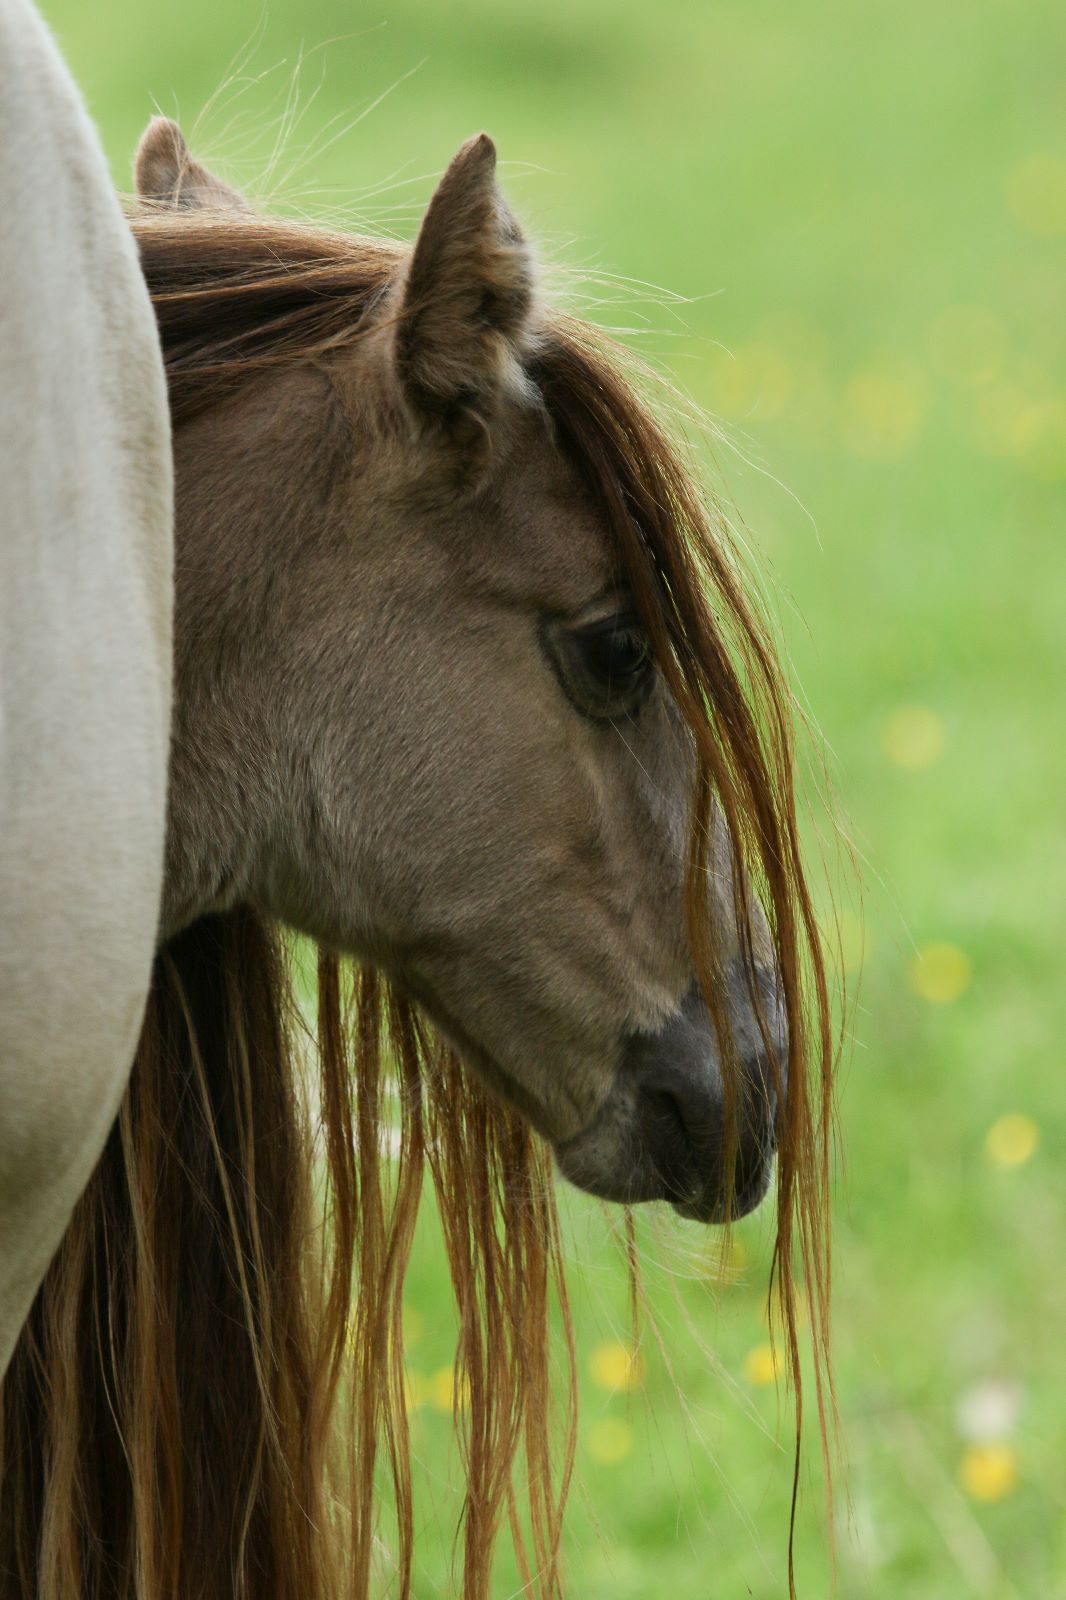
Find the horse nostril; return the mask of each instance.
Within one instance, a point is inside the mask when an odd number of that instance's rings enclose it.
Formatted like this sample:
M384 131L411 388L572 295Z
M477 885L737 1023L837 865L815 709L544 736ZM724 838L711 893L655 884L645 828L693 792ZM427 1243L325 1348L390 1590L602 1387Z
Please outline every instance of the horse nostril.
M698 1184L697 1160L690 1129L687 1125L680 1098L669 1089L644 1087L639 1092L641 1123L646 1147L665 1190L664 1198L679 1199L691 1196Z
M642 1096L650 1125L656 1126L666 1137L672 1137L682 1144L688 1144L688 1135L684 1118L677 1096L669 1090L644 1088Z

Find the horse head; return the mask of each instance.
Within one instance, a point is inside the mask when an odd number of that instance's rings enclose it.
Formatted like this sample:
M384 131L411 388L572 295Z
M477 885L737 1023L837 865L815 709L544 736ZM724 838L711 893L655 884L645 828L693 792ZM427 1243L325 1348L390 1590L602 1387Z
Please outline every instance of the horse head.
M708 707L678 664L679 605L709 637L716 623L696 581L663 573L648 526L675 517L668 478L648 480L639 463L663 447L651 417L582 345L577 327L545 309L535 256L497 187L494 145L483 134L461 147L432 198L413 249L375 245L354 329L291 359L299 319L276 341L280 358L177 424L177 687L164 936L208 912L244 902L329 946L374 964L420 1006L465 1062L551 1141L561 1171L584 1190L620 1202L668 1199L682 1214L713 1222L755 1207L769 1183L789 1047L778 955L744 858L738 797L717 793L695 726L735 732L736 684ZM192 160L175 125L159 120L146 133L137 164L141 194L212 252L246 253L248 294L262 281L261 226L242 198ZM578 417L566 372L579 371L591 397ZM141 245L151 260L151 217Z

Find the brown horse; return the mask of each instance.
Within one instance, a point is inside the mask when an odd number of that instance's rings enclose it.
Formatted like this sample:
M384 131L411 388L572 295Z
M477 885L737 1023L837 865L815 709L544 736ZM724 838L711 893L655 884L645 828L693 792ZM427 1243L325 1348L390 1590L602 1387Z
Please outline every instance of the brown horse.
M573 1183L615 1202L668 1199L683 1216L724 1223L760 1202L777 1158L776 1282L798 1392L793 1240L798 1240L820 1378L827 1353L829 1022L824 969L796 834L788 696L717 520L605 338L541 305L533 253L496 187L494 146L482 135L461 148L434 195L413 250L263 218L190 157L175 125L157 120L141 141L135 230L161 333L170 387L177 489L176 684L164 907L153 997L120 1121L27 1325L4 1389L4 1478L0 1546L5 1595L66 1600L313 1600L367 1595L380 1577L374 1465L383 1449L395 1492L390 1591L410 1595L413 1529L399 1308L425 1162L433 1174L459 1307L460 1432L467 1474L463 1594L488 1596L494 1538L506 1518L533 1593L561 1593L561 1516L573 1451L572 1383L557 1457L549 1420L547 1309L551 1283L565 1301L546 1153ZM318 1086L307 1109L299 1014L287 1004L281 926L318 943ZM384 1078L398 1075L402 1123L398 1160L382 1156Z

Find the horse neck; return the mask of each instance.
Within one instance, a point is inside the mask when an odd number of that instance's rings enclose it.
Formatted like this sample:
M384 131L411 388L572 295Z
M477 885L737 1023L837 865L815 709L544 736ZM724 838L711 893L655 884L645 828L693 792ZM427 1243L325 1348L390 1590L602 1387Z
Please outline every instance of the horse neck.
M298 371L249 386L247 394L182 426L175 439L176 518L175 699L169 787L167 849L161 943L203 915L284 895L286 840L299 830L312 803L307 770L291 742L302 721L298 695L306 687L299 663L300 642L291 638L292 618L302 613L316 560L320 578L341 432L350 459L350 442L332 387L320 372Z

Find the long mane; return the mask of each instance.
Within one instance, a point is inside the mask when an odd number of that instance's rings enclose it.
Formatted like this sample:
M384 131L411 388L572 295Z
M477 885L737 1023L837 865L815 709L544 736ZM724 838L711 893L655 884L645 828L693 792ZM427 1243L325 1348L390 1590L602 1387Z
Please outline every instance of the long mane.
M161 952L129 1090L107 1149L39 1296L2 1389L0 1567L7 1594L86 1600L364 1600L376 1586L411 1595L414 1527L404 1373L402 1290L427 1166L436 1192L457 1303L456 1419L467 1479L461 1538L466 1600L488 1600L496 1535L507 1522L530 1594L562 1595L561 1524L574 1453L577 1384L549 1156L525 1125L472 1082L416 1013L375 974L319 954L315 1049L288 986L289 957L277 933L242 908L198 923ZM695 966L718 1029L726 1037L704 891L712 804L721 805L743 872L761 894L774 939L791 1039L780 1119L773 1294L796 1402L796 1492L803 1416L799 1329L805 1300L824 1459L831 1414L828 1208L834 1036L823 955L799 843L794 794L791 702L767 632L749 603L718 517L637 387L626 357L590 326L559 316L548 326L532 372L559 435L608 513L624 569L661 666L696 742L699 760L689 846L687 913ZM162 336L174 426L230 397L268 368L325 358L359 338L398 261L398 246L241 214L140 215L133 223ZM570 1375L553 1403L548 1325L552 1297L561 1306ZM390 1078L400 1114L397 1154L382 1153ZM390 1482L396 1525L378 1538L380 1470Z

